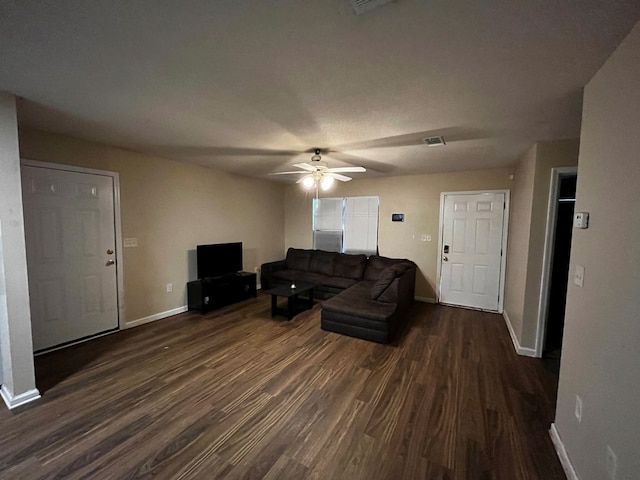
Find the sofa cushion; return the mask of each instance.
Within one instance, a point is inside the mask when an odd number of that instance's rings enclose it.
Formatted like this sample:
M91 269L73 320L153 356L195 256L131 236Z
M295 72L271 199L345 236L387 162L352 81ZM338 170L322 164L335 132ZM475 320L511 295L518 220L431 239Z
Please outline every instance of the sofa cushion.
M333 274L334 276L358 280L362 280L367 260L366 256L361 254L357 255L345 254L339 254L334 260L334 269Z
M326 277L322 279L321 285L336 288L344 290L356 284L358 280L350 278L338 277Z
M310 271L327 275L333 276L334 267L334 263L336 259L340 254L335 252L328 252L320 250L313 250L311 256L309 268Z
M328 277L325 275L319 274L312 272L308 272L296 270L288 270L281 270L273 273L273 278L277 280L291 282L304 282L313 283L319 285L323 283Z
M380 256L376 255L371 255L368 260L366 269L364 273L364 279L369 280L377 280L384 269L392 265L399 263L413 263L409 260L403 259L394 259Z
M392 303L383 303L370 299L368 295L372 285L372 282L362 281L352 287L333 297L325 301L322 306L323 310L331 311L354 317L367 319L378 322L384 322L391 318L397 309L397 305Z
M308 271L310 263L312 251L292 248L289 248L287 252L286 259L286 263L287 269L292 270L297 270Z
M407 270L407 265L403 263L397 263L389 266L380 272L380 274L376 282L372 287L370 291L370 297L372 300L376 300L380 297L396 278L402 275Z

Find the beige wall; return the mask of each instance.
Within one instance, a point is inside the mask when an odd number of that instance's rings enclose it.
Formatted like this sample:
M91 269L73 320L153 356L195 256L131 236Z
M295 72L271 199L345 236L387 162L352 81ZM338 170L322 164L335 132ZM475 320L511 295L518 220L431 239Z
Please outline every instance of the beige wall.
M118 172L120 177L122 229L123 237L135 237L138 241L138 248L123 248L125 303L125 321L133 321L186 305L186 282L196 278L194 248L197 244L236 241L242 241L244 249L244 269L250 271L264 262L280 258L284 247L284 186L270 182L232 175L197 166L172 161L58 135L29 130L20 130L20 152L22 158ZM174 283L173 293L166 293L166 283Z
M512 171L508 169L487 170L441 174L406 176L357 180L346 183L340 183L327 194L320 194L326 197L357 196L380 196L379 225L379 249L381 256L409 258L418 264L419 270L416 281L416 296L426 299L436 299L436 294L440 200L440 192L503 189L511 189L509 175ZM302 190L299 185L289 186L286 192L286 206L285 245L301 248L312 248L311 216L313 196ZM405 222L391 222L391 213L405 213ZM421 241L422 234L431 235L432 242Z
M552 168L577 166L579 151L579 139L542 142L537 143L536 167L533 191L533 198L527 272L527 286L525 296L525 314L522 331L521 344L525 346L535 348L536 339L539 316L539 304L541 292L541 281L542 277L544 249Z
M579 141L575 139L546 142L539 142L522 157L515 174L507 255L507 288L505 294L505 312L521 347L532 350L536 348L536 338L539 320L539 307L548 204L552 168L559 167L576 166L578 161Z
M532 209L537 145L533 145L523 156L518 163L514 176L511 198L509 233L507 251L506 280L504 311L510 322L515 335L519 340L522 336L525 296Z
M606 471L606 447L610 446L618 457L617 479L636 479L640 471L640 456L637 449L640 444L640 385L638 371L640 360L640 246L640 87L640 22L586 87L585 92L578 176L576 210L590 213L589 229L575 230L573 234L570 273L578 264L585 267L584 286L580 288L569 282L562 357L556 415L556 426L580 480L597 480L609 478ZM576 394L583 399L582 421L578 422L574 415Z

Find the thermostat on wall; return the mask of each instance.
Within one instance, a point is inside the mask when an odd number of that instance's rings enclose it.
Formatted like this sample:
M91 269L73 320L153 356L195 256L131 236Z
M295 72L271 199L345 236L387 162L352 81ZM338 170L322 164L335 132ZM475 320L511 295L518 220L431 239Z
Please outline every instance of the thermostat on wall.
M404 214L402 213L393 213L392 216L392 222L403 222L404 220Z
M575 228L584 229L588 228L589 213L585 212L579 212L574 214L574 226Z

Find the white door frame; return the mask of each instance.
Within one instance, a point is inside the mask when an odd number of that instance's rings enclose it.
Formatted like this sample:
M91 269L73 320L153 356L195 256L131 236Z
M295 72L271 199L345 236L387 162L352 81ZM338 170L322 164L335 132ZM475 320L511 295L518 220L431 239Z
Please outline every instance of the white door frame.
M462 191L446 192L441 192L440 197L439 231L438 236L437 283L436 302L440 304L441 288L441 263L443 245L442 241L444 222L444 200L446 195L462 195L485 194L504 194L505 204L503 225L502 246L502 251L500 269L500 282L499 289L498 308L497 312L503 314L505 274L506 270L506 260L510 198L510 190L505 189L501 190Z
M124 286L123 277L124 265L122 251L122 232L121 225L120 196L119 173L110 171L100 170L68 165L50 163L25 159L21 159L21 166L27 166L55 170L99 175L111 177L113 181L114 193L115 235L115 239L116 245L115 250L117 266L116 272L117 290L117 300L118 327L120 331L126 328L124 305ZM46 350L48 351L55 350L55 348ZM69 346L69 343L63 346Z
M551 174L549 196L548 200L545 238L538 310L537 331L535 345L535 357L541 358L543 353L544 344L546 337L546 329L547 325L552 266L557 215L561 179L566 177L577 176L578 170L578 166L572 167L557 167L551 169Z

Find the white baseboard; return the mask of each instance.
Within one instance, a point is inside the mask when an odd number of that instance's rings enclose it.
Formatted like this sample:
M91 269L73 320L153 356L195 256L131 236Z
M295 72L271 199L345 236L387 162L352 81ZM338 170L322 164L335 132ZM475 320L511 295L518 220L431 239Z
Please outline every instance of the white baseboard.
M555 448L558 457L560 461L568 480L580 480L569 458L564 445L562 441L556 428L555 423L552 423L549 432L550 436Z
M158 320L182 313L187 312L189 308L185 305L177 308L138 319L126 322L126 328L130 328L138 326Z
M41 397L39 392L36 388L15 396L7 390L5 385L2 385L2 387L0 390L0 395L9 409L12 409L38 399Z
M429 297L415 296L415 300L421 302L434 304L437 303L436 299L434 298Z
M510 320L505 309L503 312L503 317L507 326L509 332L516 352L519 355L537 358L536 351L535 349L521 346L517 337L514 331Z

